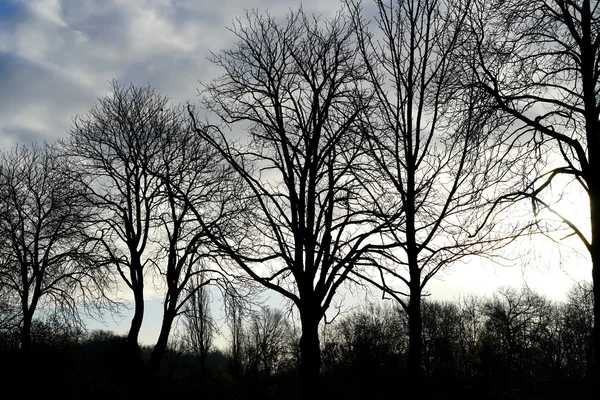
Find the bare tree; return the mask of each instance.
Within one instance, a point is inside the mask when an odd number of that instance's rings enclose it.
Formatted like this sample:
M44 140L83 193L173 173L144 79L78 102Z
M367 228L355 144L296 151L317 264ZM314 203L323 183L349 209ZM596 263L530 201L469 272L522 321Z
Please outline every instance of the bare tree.
M489 96L512 123L514 136L529 140L534 144L538 153L547 155L551 162L537 166L539 173L535 176L527 193L541 221L556 220L571 231L571 235L579 239L589 253L592 264L592 278L596 300L600 290L600 183L598 172L600 168L600 104L598 98L600 87L600 9L597 2L586 0L538 0L474 2L471 16L472 38L465 42L471 59L466 61L477 78L477 87ZM583 193L590 199L586 218L579 221L568 212L574 207L563 207L568 192ZM594 355L596 366L600 365L600 327L594 326ZM600 305L597 300L594 304L595 321L600 318ZM541 227L545 232L557 229L556 223L549 227ZM600 368L595 368L598 374L595 381L600 383Z
M192 294L184 308L183 316L184 322L184 340L187 351L197 357L200 362L202 375L206 374L206 358L213 345L214 335L217 330L216 323L211 315L210 308L211 301L210 294L207 286L202 284L201 279L195 278L189 283L194 287L198 288Z
M198 290L206 291L205 286L218 284L224 292L229 290L229 279L218 266L218 261L209 231L221 238L244 233L237 222L238 214L244 210L244 203L239 201L239 192L233 171L223 159L218 151L184 124L177 130L166 132L158 139L160 148L156 157L152 159L148 169L150 174L160 178L159 205L156 209L157 228L154 235L149 239L157 249L155 264L165 283L165 295L163 307L163 320L158 340L151 355L148 367L151 374L155 375L166 350L169 336L175 318L184 311L186 302L195 296ZM198 223L196 216L201 216L202 224Z
M4 244L0 249L0 281L2 292L18 302L22 351L27 352L31 347L32 323L35 314L40 310L61 315L74 323L80 323L80 308L99 311L97 306L103 303L105 292L111 282L106 270L91 257L95 250L95 244L87 235L91 222L90 214L82 199L83 188L66 169L57 148L49 145L32 144L31 146L18 146L0 153L0 235Z
M244 315L247 311L239 297L233 296L229 294L225 298L227 314L227 320L231 336L231 342L229 350L229 359L231 371L235 377L239 377L242 372L243 362L245 349L244 346Z
M460 317L458 324L460 349L459 354L459 359L464 376L472 378L477 374L476 367L472 361L480 343L484 329L484 319L482 315L484 303L483 299L470 295L457 299L457 305Z
M484 306L484 314L487 318L486 329L499 340L504 358L509 365L516 364L523 366L530 355L526 350L539 341L539 336L545 329L549 322L545 311L550 308L549 302L543 297L526 287L519 291L511 288L500 288Z
M468 2L436 0L391 0L375 2L375 29L363 18L364 10L359 2L346 1L357 29L357 44L366 67L369 82L374 91L373 109L369 116L369 132L367 143L371 164L353 165L357 176L369 194L375 215L391 227L390 231L382 236L383 243L390 243L390 250L380 258L370 260L375 267L369 274L357 269L353 273L374 285L398 301L408 314L410 340L408 362L412 391L418 392L422 361L422 296L429 281L443 269L468 257L479 255L489 256L515 238L519 231L510 226L503 232L497 217L510 203L500 195L517 183L506 171L520 156L519 149L490 134L500 126L495 112L474 89L462 86L471 79L465 73L458 57L461 42L467 31Z
M593 369L593 359L592 332L594 324L594 318L593 307L594 303L593 296L593 289L592 285L588 283L583 283L585 284L572 286L567 295L567 301L562 310L562 327L560 340L563 348L564 368L565 375L573 379L580 379L586 376L590 376Z
M227 235L227 222L233 219L235 208L229 206L236 198L231 176L233 171L222 160L221 154L192 131L184 108L170 105L168 97L155 93L150 87L123 86L113 80L113 93L103 98L84 116L76 117L69 138L63 143L73 168L88 178L81 182L87 187L87 200L98 216L93 221L97 231L96 238L102 244L106 262L113 264L122 279L134 293L135 309L128 337L129 348L135 349L144 311L144 286L152 271L160 277L165 296L161 329L148 364L148 376L155 376L167 349L169 337L175 318L181 313L187 300L204 285L213 283L223 275L214 266L214 255L206 230L216 230ZM192 285L193 278L201 274L206 278L196 286ZM196 212L202 216L203 226L196 221Z
M253 314L247 327L244 333L246 355L249 364L248 368L252 371L268 376L272 374L283 360L286 352L287 326L283 311L266 307L261 307L260 311Z
M248 11L245 19L237 21L231 31L238 39L236 46L213 56L212 60L225 74L204 86L204 106L215 114L227 128L246 127L250 136L237 142L227 137L219 127L214 125L197 126L197 133L213 144L240 176L255 205L244 222L254 230L235 241L215 238L218 247L254 280L292 301L299 311L302 328L300 374L304 396L319 391L320 352L318 327L341 285L348 280L349 274L363 254L377 245L367 240L379 227L372 228L361 209L362 201L360 189L350 173L350 166L364 155L364 143L360 129L370 96L362 84L366 71L359 59L353 36L353 24L342 13L330 18L310 17L301 10L291 12L281 25L271 16Z
M168 106L168 98L157 94L149 87L123 86L113 80L111 94L99 99L87 114L75 117L67 138L62 143L66 153L69 157L71 169L80 173L87 190L86 197L96 216L93 222L97 232L95 237L102 244L106 262L113 264L121 279L134 294L134 313L127 338L131 351L137 351L139 333L144 315L144 289L148 266L155 262L148 247L151 234L158 223L156 217L160 201L161 179L150 173L150 167L162 150L161 141L165 136L178 131L181 126L181 113Z

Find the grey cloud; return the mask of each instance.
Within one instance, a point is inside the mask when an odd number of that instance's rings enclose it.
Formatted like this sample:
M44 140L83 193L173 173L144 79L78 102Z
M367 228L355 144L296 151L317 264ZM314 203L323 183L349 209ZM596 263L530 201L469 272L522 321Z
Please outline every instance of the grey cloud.
M219 71L207 59L210 50L217 52L232 45L233 36L227 29L235 18L244 14L244 9L267 10L276 17L282 17L291 9L297 8L301 4L295 1L247 0L196 1L192 0L32 0L26 2L12 1L10 12L0 13L0 146L12 145L16 141L28 142L37 137L42 140L63 136L75 114L86 112L97 98L107 93L110 79L117 78L122 82L143 85L150 84L158 91L170 97L176 104L196 100L198 81L206 81L218 75ZM341 3L337 1L305 1L303 7L306 11L330 15L339 9Z

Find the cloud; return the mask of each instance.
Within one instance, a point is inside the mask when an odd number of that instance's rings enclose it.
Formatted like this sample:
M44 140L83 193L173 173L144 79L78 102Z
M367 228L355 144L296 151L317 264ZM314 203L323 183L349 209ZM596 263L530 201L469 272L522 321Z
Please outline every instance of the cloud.
M151 84L156 90L169 96L177 103L196 99L198 81L206 81L218 75L219 71L207 59L210 50L217 51L231 46L233 36L227 29L235 18L244 14L244 8L266 10L276 17L282 17L290 10L298 7L300 3L295 1L257 0L253 1L231 0L204 2L187 0L5 0L0 8L0 146L10 146L18 142L50 140L63 136L69 127L73 116L87 111L97 98L107 93L110 79L117 78L122 82L143 85ZM340 3L334 2L310 1L303 4L305 11L328 15L336 11Z

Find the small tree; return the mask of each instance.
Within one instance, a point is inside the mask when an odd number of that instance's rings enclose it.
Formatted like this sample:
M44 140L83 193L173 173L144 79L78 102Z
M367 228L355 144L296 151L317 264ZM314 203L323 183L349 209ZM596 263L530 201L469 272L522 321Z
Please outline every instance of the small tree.
M248 368L252 371L259 373L265 376L269 376L275 371L283 360L286 352L287 326L283 312L269 307L262 307L259 312L253 314L245 331L245 347L248 360Z
M226 299L227 320L231 336L231 341L228 356L231 370L234 376L238 377L241 375L244 364L245 351L244 342L244 317L246 310L240 298L229 294Z
M593 289L590 283L573 286L569 291L567 297L567 301L562 310L562 318L561 341L564 360L564 364L563 368L566 376L571 379L579 380L583 377L592 377L593 367L594 363L593 356L593 347L592 334L594 323L594 310Z

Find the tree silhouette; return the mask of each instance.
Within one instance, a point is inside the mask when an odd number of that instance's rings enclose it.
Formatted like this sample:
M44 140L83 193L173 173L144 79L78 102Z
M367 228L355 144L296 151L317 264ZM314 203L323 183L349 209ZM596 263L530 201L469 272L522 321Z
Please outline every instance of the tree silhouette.
M237 183L232 169L224 161L219 152L197 135L180 119L181 126L171 132L161 132L162 136L156 139L159 147L157 155L151 161L147 171L160 179L160 191L157 197L156 220L155 231L149 240L157 249L154 263L165 281L165 292L161 330L148 365L151 374L155 375L167 348L169 335L175 318L184 311L186 303L200 290L205 290L205 286L219 284L224 291L229 290L229 279L218 266L219 261L209 232L218 232L219 237L229 237L244 231L239 229L238 216L244 209L244 204L239 202ZM198 223L196 216L201 216L202 224Z
M251 317L248 325L244 332L245 345L246 355L248 359L248 368L252 371L268 376L275 372L279 364L284 358L286 348L287 330L287 325L282 311L268 307L262 307L259 311L254 313Z
M113 80L111 94L99 99L87 114L75 117L67 138L62 143L65 153L69 158L70 168L80 173L81 179L80 184L85 185L88 204L95 216L92 222L96 230L96 239L103 245L97 255L104 255L104 262L112 264L122 280L134 294L134 313L127 338L131 351L137 352L138 338L144 315L144 287L148 266L154 262L148 247L151 234L157 223L157 211L160 204L161 179L150 173L150 167L162 149L162 138L181 129L181 114L168 106L168 99L157 94L149 87L123 86Z
M556 224L541 226L543 221L557 220L581 241L590 255L595 298L598 298L600 258L600 162L600 132L598 92L600 88L600 11L597 2L586 0L540 0L474 2L471 17L472 38L465 43L471 58L467 61L477 79L477 87L490 97L513 125L513 134L518 139L535 145L536 156L548 158L550 163L536 166L529 189L525 194L531 198L534 212L540 216L540 226L544 231L557 229ZM578 222L561 203L564 194L574 190L585 193L589 200L589 221ZM600 329L594 326L594 356L596 365L600 365ZM600 304L594 302L595 321L600 315ZM600 383L600 368L596 368L597 374L595 381ZM557 187L565 189L556 192Z
M234 48L214 55L212 60L225 74L204 86L204 106L211 111L228 127L247 127L249 139L237 141L228 138L217 125L197 125L197 133L213 144L241 177L255 205L246 222L255 232L235 240L214 239L218 246L252 279L292 301L299 311L302 328L300 377L303 396L310 396L319 391L320 352L318 326L334 299L335 294L363 254L377 245L367 240L380 228L370 226L361 210L362 199L360 189L350 173L350 166L365 154L361 128L370 95L362 85L366 71L357 58L358 53L353 41L353 24L341 14L329 19L308 16L301 10L291 12L281 25L271 16L248 11L245 20L238 20L231 30L238 40Z
M364 186L377 217L391 228L380 238L391 250L369 261L376 267L371 272L353 271L358 277L371 283L398 301L407 313L409 320L410 342L408 361L411 391L417 394L422 367L422 296L429 281L443 269L468 257L479 255L489 256L513 240L526 225L513 214L514 225L502 223L499 217L511 204L510 197L502 197L507 188L514 189L519 181L506 171L519 162L520 153L514 147L510 153L503 151L510 145L490 134L500 127L495 111L474 89L463 86L472 78L464 70L459 57L461 43L467 32L468 1L410 0L386 1L375 1L375 29L363 18L364 10L359 2L346 1L357 27L357 44L366 67L368 80L374 91L372 110L368 116L368 139L364 145L368 148L370 164L354 166L357 178Z
M199 289L194 290L185 306L182 314L184 321L184 341L187 351L193 354L200 360L201 372L204 376L206 372L206 358L210 350L213 348L214 336L217 330L216 323L211 315L211 311L210 306L211 302L210 293L206 285L203 285L201 277L196 277L190 281L191 287Z
M230 205L236 199L231 170L216 150L190 129L188 117L183 108L170 105L168 98L155 92L151 87L122 86L116 81L112 81L112 94L100 99L87 115L76 117L69 137L63 144L73 169L82 173L81 184L85 185L88 205L97 214L93 222L97 232L95 238L102 246L104 261L113 265L122 279L134 294L135 310L127 340L131 349L136 349L144 310L144 286L152 271L162 278L164 292L163 317L158 339L151 354L148 366L149 377L155 376L166 351L173 322L182 311L185 304L202 286L214 283L224 275L217 267L207 230L219 230L223 235L233 228L227 224L235 215L236 208ZM202 215L203 226L195 218L196 214ZM194 277L204 275L204 281L194 281Z
M26 353L31 347L32 324L34 316L38 310L58 314L76 323L80 321L80 308L99 311L98 307L108 300L105 295L111 283L110 274L92 258L97 244L86 235L92 223L90 213L83 201L82 194L84 189L73 177L72 173L67 170L57 148L47 144L26 146L20 145L0 153L0 235L3 239L3 245L0 249L0 281L2 292L19 304L21 348Z

